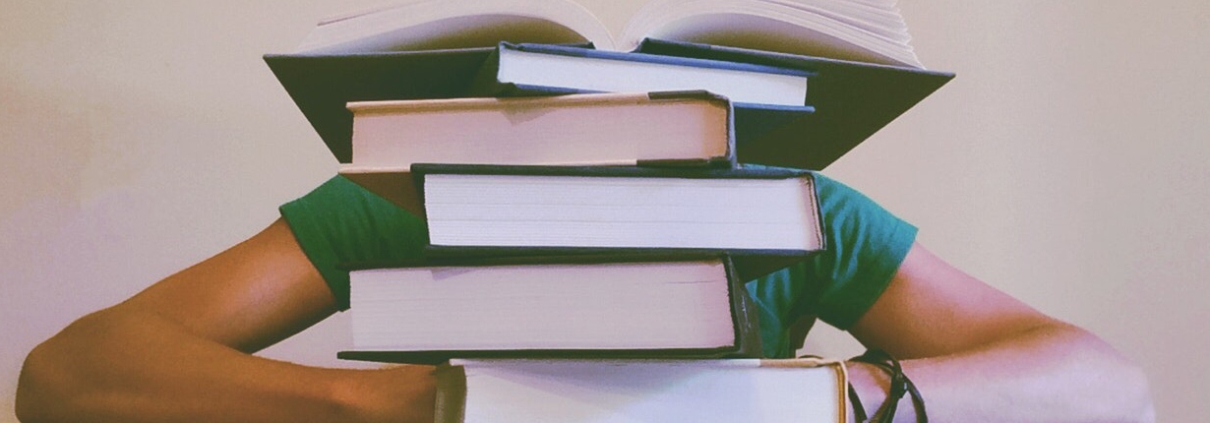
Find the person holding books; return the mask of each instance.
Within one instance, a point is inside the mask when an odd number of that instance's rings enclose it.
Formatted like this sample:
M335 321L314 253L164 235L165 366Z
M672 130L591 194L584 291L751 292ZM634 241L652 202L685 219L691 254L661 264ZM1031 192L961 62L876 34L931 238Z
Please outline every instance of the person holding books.
M348 274L335 266L340 262L406 258L421 253L426 229L423 221L339 176L305 196L280 207L282 217L244 242L165 279L120 304L82 317L29 353L19 381L16 410L21 421L146 422L431 422L435 384L430 367L407 366L370 370L320 369L257 357L251 354L286 338L348 306ZM805 262L748 283L749 292L759 306L765 356L791 357L815 317L849 332L865 345L894 356L925 400L930 421L1154 421L1147 382L1140 369L1092 334L1043 314L949 265L914 241L917 230L853 189L819 174L817 191L829 248ZM883 368L859 359L848 364L853 391L867 412L882 408L889 391L896 391ZM916 410L905 397L893 421L917 421Z

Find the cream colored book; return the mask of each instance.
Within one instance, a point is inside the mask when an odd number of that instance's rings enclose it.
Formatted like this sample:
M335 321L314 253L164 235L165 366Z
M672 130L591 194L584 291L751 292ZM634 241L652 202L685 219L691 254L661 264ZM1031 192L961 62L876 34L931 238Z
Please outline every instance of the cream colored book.
M678 168L602 166L523 166L418 164L411 167L412 175L419 180L420 196L428 228L429 254L441 249L479 255L533 255L577 253L601 249L655 249L722 250L744 255L804 257L825 247L813 174L807 171L776 168ZM753 213L753 205L759 205L760 212Z
M910 44L910 37L895 0L655 0L643 3L636 11L634 3L603 0L431 0L405 2L322 20L297 48L296 53L317 54L417 50L493 46L500 41L548 43L592 42L599 50L632 51L646 38L700 43L922 68Z
M751 359L676 361L662 360L454 360L438 368L437 423L521 423L544 422L575 423L655 423L678 422L747 423L829 423L850 421L849 406L845 391L847 376L842 363L809 359L763 360Z
M671 254L651 253L520 257L475 257L425 260L411 263L385 263L350 269L352 349L340 352L340 358L373 361L438 363L450 358L557 357L628 358L645 357L684 358L760 357L761 347L754 306L730 257L724 254Z
M702 92L587 94L546 97L483 98L352 102L347 105L353 115L352 136L352 162L342 166L342 174L407 171L413 163L440 163L526 165L634 165L647 162L677 162L687 164L718 164L729 167L735 160L731 105L727 99Z

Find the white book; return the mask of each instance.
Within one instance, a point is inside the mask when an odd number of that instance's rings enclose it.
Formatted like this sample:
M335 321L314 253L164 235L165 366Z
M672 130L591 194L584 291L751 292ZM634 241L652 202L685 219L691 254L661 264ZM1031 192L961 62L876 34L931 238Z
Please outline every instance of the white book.
M824 248L813 176L809 172L786 169L661 169L657 168L458 165L415 165L411 169L419 177L424 216L428 222L430 244L434 247L505 248L527 248L550 252L573 248L692 249L772 252L796 252L804 255Z
M761 107L803 108L806 100L810 71L728 61L678 57L656 54L630 53L546 44L521 44L503 43L496 50L471 90L474 95L490 96L522 94L526 92L544 94L551 92L631 92L704 90L726 97L736 103Z
M622 93L513 98L476 98L350 102L347 107L353 114L351 163L342 166L341 173L407 171L412 163L442 163L528 165L633 165L648 162L684 162L688 164L719 163L729 165L735 162L731 105L727 99L702 92L683 93Z
M805 423L846 422L850 419L845 391L847 382L843 364L809 359L771 360L706 360L684 361L643 360L454 360L438 369L437 423L661 423L674 422L749 423Z
M758 356L760 347L753 307L739 278L734 277L729 258L721 255L669 255L638 254L627 256L456 259L445 263L403 267L374 267L350 271L353 349L341 353L342 358L393 362L438 362L453 357L519 357L576 355L594 357L697 357Z

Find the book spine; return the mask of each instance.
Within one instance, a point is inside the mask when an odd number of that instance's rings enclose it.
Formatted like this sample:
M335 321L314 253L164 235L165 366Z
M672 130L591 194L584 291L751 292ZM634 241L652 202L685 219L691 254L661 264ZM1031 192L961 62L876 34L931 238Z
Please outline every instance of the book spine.
M754 357L758 358L763 356L763 347L760 332L758 310L746 288L746 280L739 277L730 258L725 258L727 275L730 285L729 293L731 302L732 319L735 333L735 341L736 351L727 357Z

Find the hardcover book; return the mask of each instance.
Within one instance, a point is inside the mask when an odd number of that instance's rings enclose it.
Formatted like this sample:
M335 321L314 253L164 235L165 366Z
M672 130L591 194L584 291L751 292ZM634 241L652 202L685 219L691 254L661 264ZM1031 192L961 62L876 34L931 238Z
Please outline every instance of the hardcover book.
M431 246L480 248L485 247L529 248L533 250L639 248L696 249L765 252L812 252L824 247L813 176L809 172L784 169L691 169L623 167L521 166L418 164L412 166L428 226Z
M502 357L581 357L604 358L641 357L759 357L760 343L757 315L740 279L736 276L726 255L629 254L611 255L435 260L420 263L360 266L350 272L353 349L339 354L340 358L389 362L436 363L451 358Z
M740 278L747 281L797 262L826 247L812 173L789 169L732 169L621 167L512 166L415 164L411 174L415 199L406 207L421 207L414 212L426 219L429 231L427 254L434 256L456 255L460 257L523 256L633 252L724 252L732 255Z
M591 94L508 99L486 98L354 102L347 105L353 113L352 162L340 168L344 174L408 171L412 162L523 165L696 165L730 167L735 164L732 109L728 99L700 91L639 93Z
M803 70L737 62L661 55L632 52L628 53L591 49L575 46L524 43L520 44L500 43L490 57L472 85L471 95L487 96L549 95L582 92L619 92L685 90L706 90L726 97L742 107L755 108L777 108L787 111L810 112L805 107L809 72Z
M906 27L892 4L827 0L784 2L736 0L723 3L656 0L634 15L632 32L605 26L580 4L566 0L521 0L491 1L452 0L416 2L342 17L320 23L294 53L265 55L267 64L338 160L347 164L351 159L352 114L345 106L351 101L454 98L474 96L473 83L501 41L560 44L590 43L604 50L786 69L811 75L804 105L815 107L815 113L739 107L736 112L736 139L740 162L807 169L824 168L950 80L954 74L923 70L908 45Z
M764 360L746 359L681 361L677 360L454 360L437 368L436 422L447 423L493 422L502 423L559 422L640 423L690 422L837 423L850 421L848 396L844 395L848 380L842 363L808 359Z

